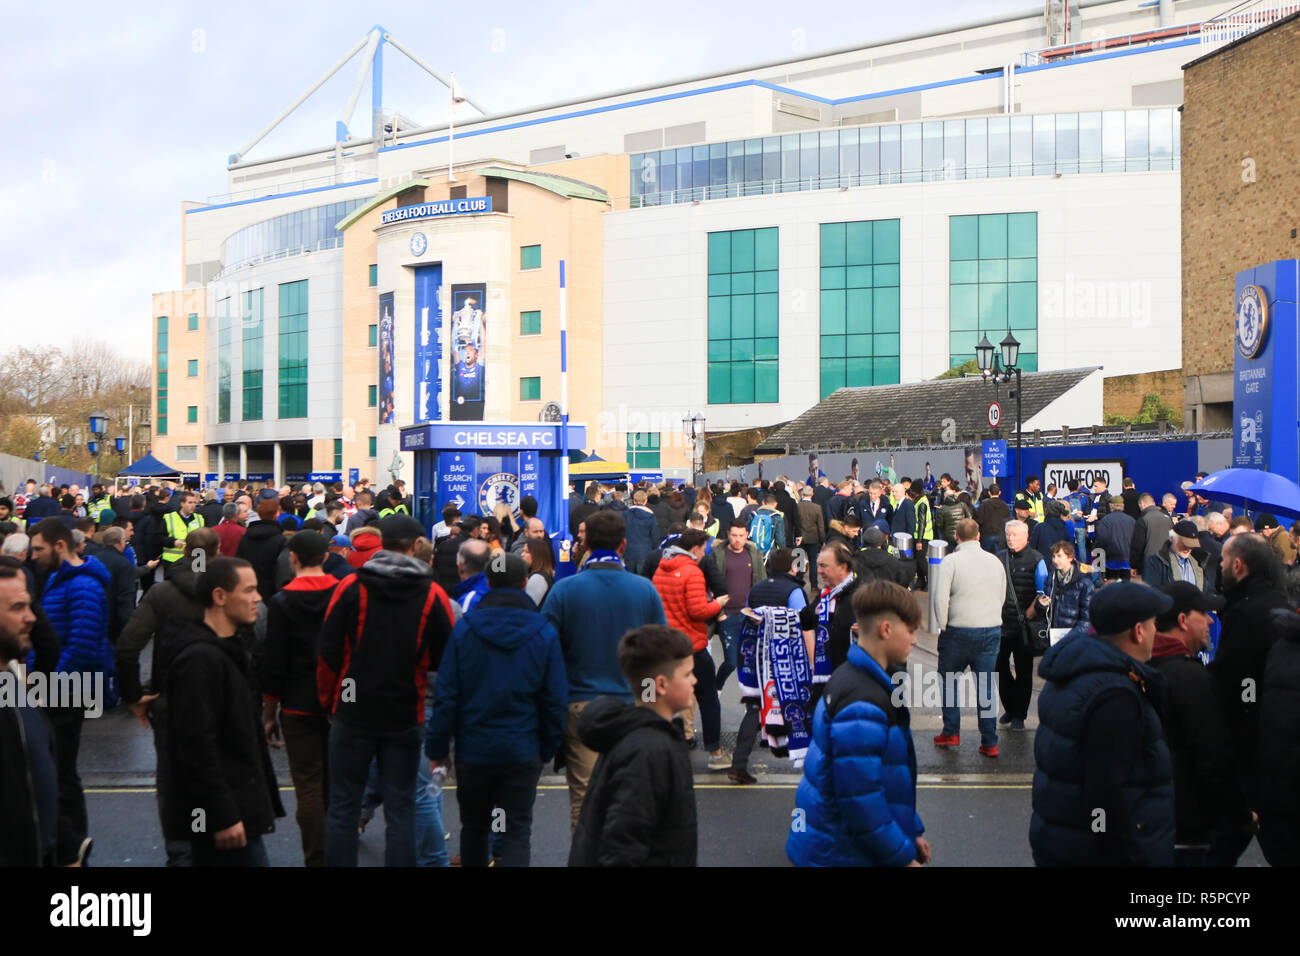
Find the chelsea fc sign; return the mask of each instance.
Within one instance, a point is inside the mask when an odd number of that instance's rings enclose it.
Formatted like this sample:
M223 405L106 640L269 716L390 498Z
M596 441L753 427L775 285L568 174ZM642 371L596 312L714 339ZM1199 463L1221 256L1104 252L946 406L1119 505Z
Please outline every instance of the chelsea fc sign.
M1269 317L1267 299L1260 286L1251 284L1244 287L1239 296L1237 305L1235 335L1237 348L1243 358L1252 359L1259 355L1267 339Z

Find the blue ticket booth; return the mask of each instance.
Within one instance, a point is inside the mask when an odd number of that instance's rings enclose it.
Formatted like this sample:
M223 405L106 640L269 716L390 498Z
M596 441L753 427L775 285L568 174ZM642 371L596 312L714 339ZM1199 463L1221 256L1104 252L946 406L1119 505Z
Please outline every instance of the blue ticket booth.
M441 510L452 503L464 514L492 515L500 503L506 505L515 519L519 517L519 501L529 494L538 501L538 515L551 533L568 531L567 489L562 486L562 425L555 423L432 422L401 428L401 450L414 454L413 493L416 517L428 530L441 519ZM586 441L585 425L568 425L569 449L582 448Z

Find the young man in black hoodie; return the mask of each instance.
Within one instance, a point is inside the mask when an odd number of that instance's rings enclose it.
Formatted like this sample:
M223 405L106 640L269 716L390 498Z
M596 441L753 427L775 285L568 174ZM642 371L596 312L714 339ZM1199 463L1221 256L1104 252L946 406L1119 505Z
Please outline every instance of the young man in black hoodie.
M258 521L250 523L246 532L240 539L236 551L237 557L248 561L254 569L262 600L267 603L277 591L276 583L279 557L287 542L278 520L280 513L280 504L273 491L269 497L264 495L268 489L264 489L257 502Z
M328 804L327 756L329 725L316 690L317 638L338 579L323 569L328 542L322 533L306 529L292 536L287 547L294 578L268 602L266 638L262 660L263 722L268 741L276 747L282 735L295 791L297 821L300 831L306 867L324 867L326 808Z
M697 822L690 757L679 722L672 715L690 706L695 683L692 642L680 631L661 625L644 625L625 634L619 645L619 665L638 702L634 705L609 697L594 699L583 711L578 731L583 744L600 754L589 784L571 846L569 866L695 866L697 861Z
M167 756L178 789L171 827L190 831L195 866L269 866L262 836L273 831L275 819L284 815L264 733L257 716L252 664L239 631L255 623L261 598L252 566L240 559L220 558L210 562L200 578L198 592L205 609L203 622L186 622L171 642L165 692L169 701L169 744Z

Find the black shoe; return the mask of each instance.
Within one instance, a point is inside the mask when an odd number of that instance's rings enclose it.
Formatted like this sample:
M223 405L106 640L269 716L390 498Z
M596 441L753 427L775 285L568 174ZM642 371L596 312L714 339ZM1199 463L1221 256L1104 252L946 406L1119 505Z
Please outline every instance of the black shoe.
M697 739L694 735L686 738L686 744L689 750L695 750L697 747Z
M753 784L757 782L755 777L746 770L739 768L733 768L728 771L727 776L730 782L735 784L746 785Z
M1004 712L998 719L998 723L1002 725L1007 725L1011 723L1013 719L1009 714Z

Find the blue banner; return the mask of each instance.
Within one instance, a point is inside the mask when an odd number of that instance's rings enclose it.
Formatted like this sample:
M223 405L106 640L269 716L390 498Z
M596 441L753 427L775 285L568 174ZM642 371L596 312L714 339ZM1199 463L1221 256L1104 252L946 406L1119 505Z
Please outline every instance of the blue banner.
M1007 472L1007 440L995 439L997 440L984 440L982 444L983 474L994 478L1006 476Z
M380 294L378 302L379 313L377 334L379 358L378 381L378 424L393 424L395 420L395 348L393 307L394 297L392 292Z
M350 468L348 471L348 484L354 486L360 481L360 473L359 468Z
M307 475L307 481L314 483L318 482L327 483L340 482L342 473L335 471L330 472L312 472Z
M1300 370L1297 366L1297 353L1300 346L1300 260L1282 260L1239 272L1236 277L1233 394L1233 467L1264 469L1297 480L1300 475L1300 455L1295 424L1300 408Z
M409 426L401 430L401 450L466 450L506 452L526 450L540 450L555 451L560 448L560 425L555 423L533 423L514 425L489 425L470 422ZM571 448L586 446L585 425L569 425L569 444Z
M437 499L437 510L439 514L446 505L451 504L464 514L477 514L479 510L476 479L478 462L476 454L463 452L444 452L438 456Z
M414 422L434 421L443 418L439 404L441 385L441 340L442 314L439 294L442 282L442 265L438 264L415 268L415 305Z
M530 496L540 501L539 490L539 473L538 452L533 450L519 452L519 497Z

